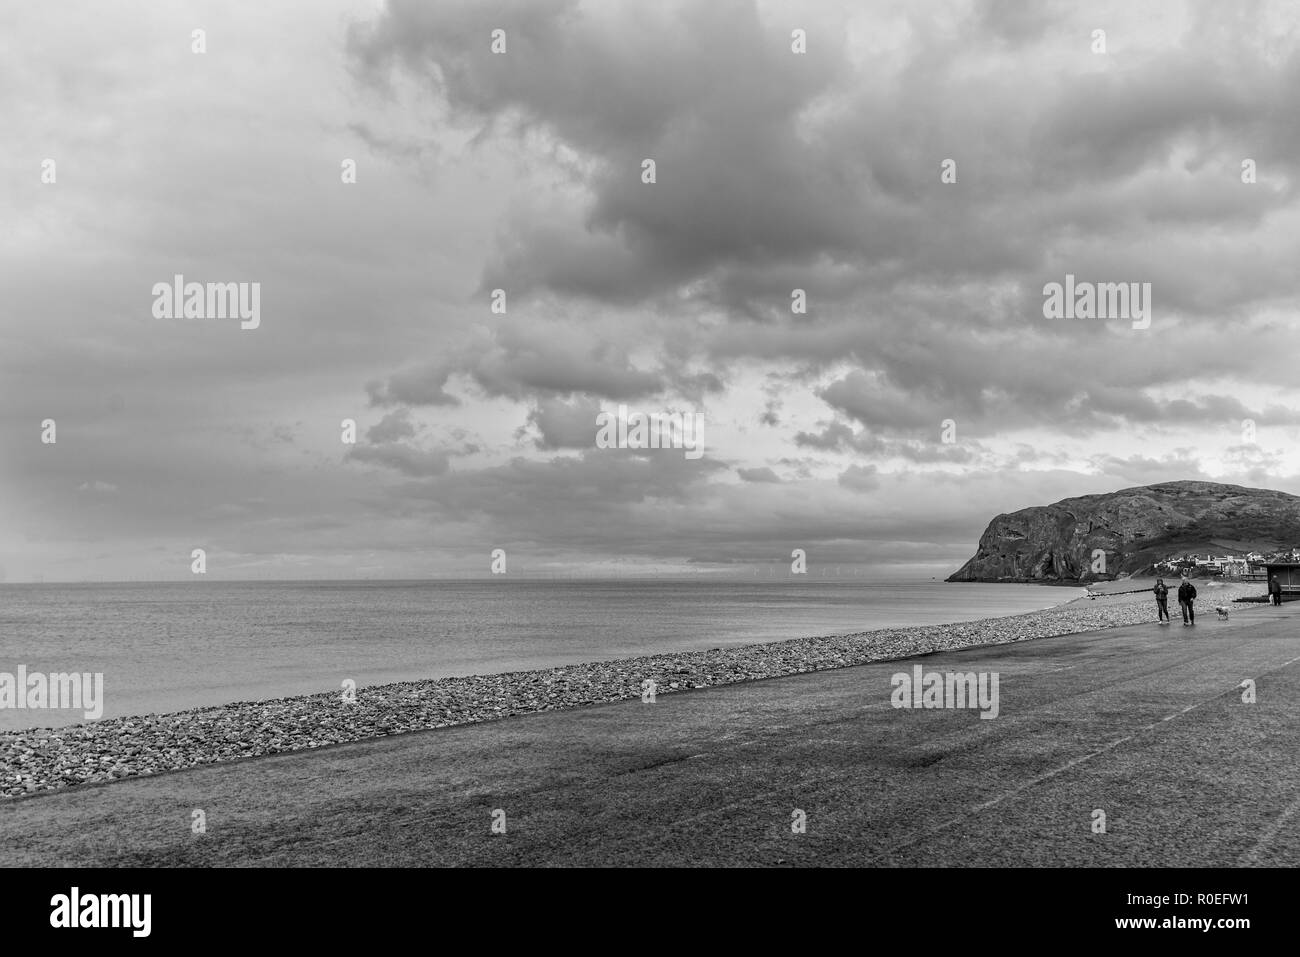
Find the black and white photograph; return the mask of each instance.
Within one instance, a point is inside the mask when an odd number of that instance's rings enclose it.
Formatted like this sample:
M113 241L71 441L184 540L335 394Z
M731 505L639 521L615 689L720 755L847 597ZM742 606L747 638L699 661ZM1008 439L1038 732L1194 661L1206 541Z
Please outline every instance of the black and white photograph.
M765 884L760 870L864 871L880 915L919 923L959 896L1011 936L1042 920L1059 937L1188 939L1194 933L1228 948L1285 925L1263 895L1300 862L1300 5L1291 0L0 0L0 863L6 927L83 941L198 941L209 932L177 900L249 892L242 906L297 913L299 899L350 900L458 886L498 873L533 899L601 891L657 901L668 885L646 877L639 892L624 876L642 870L727 871L775 907L814 883ZM802 877L843 896L842 877Z

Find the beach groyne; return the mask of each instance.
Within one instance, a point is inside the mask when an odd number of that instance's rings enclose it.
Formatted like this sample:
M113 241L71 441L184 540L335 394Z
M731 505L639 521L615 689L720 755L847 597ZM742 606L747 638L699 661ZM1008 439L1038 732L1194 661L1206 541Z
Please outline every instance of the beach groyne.
M256 756L288 752L409 732L647 696L652 682L655 697L693 689L824 670L980 645L1023 641L1141 623L1154 618L1154 600L1143 592L1080 598L1043 611L962 623L901 628L585 663L531 671L393 683L359 688L350 704L340 691L226 705L166 714L116 718L68 727L0 733L0 796L13 797L84 784L110 781ZM1202 588L1198 606L1208 611L1213 605L1258 592L1258 584Z

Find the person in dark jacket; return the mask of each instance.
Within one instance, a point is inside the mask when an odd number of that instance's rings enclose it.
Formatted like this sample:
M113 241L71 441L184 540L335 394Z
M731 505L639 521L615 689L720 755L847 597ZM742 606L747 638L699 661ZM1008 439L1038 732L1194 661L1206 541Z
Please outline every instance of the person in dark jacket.
M1168 586L1164 583L1162 578L1158 578L1155 586L1153 590L1156 598L1158 611L1158 623L1166 623L1171 622L1167 605Z
M1268 583L1268 591L1271 604L1279 607L1281 603L1281 586L1276 576L1270 576Z
M1178 591L1178 598L1183 617L1184 626L1195 624L1194 617L1194 601L1197 595L1196 589L1189 580L1183 579Z

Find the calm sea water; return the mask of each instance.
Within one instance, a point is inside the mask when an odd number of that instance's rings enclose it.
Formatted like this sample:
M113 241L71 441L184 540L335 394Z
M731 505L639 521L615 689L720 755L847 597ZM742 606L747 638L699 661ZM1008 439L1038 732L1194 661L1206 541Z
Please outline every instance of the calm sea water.
M1045 608L1076 597L1078 591L1027 585L921 583L642 581L488 581L396 582L67 584L0 585L0 672L15 673L21 663L31 672L103 672L105 718L339 689L345 677L361 686L400 680L523 670L569 663L900 626L966 621ZM0 709L0 729L70 724L85 720L79 712Z

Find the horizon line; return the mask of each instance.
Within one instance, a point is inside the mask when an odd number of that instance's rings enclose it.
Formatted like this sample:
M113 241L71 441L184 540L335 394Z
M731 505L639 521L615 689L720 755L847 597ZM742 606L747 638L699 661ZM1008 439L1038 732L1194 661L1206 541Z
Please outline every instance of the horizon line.
M303 584L326 583L432 583L511 580L518 581L554 581L558 580L591 581L666 580L694 581L706 578L744 581L751 579L774 581L788 580L793 582L830 579L857 580L864 576L854 575L818 575L813 573L764 576L717 572L703 573L675 572L660 574L613 575L577 575L573 574L531 575L515 574L468 576L436 576L365 578L333 577L307 578L208 578L208 582L226 584ZM0 581L0 588L9 585L98 585L201 584L198 575L193 579L32 579ZM884 576L899 580L947 581L945 577L918 575L907 576Z

